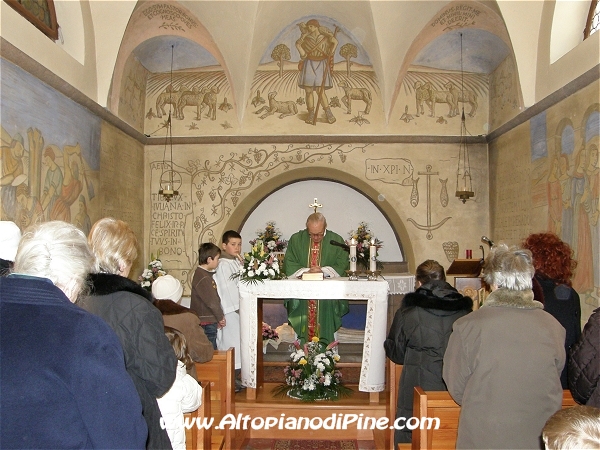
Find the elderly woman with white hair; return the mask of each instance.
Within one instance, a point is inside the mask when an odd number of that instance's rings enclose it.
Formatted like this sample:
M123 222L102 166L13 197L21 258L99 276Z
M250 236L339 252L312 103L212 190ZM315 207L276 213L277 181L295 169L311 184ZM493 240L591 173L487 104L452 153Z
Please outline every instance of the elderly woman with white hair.
M493 448L519 448L540 449L542 429L549 417L561 408L563 391L559 380L565 361L565 330L555 318L543 310L543 305L533 299L532 280L535 271L530 250L500 244L491 248L483 266L484 280L491 288L491 292L480 309L454 322L453 329L444 358L443 377L451 395L461 408L456 449Z
M90 277L91 285L91 295L82 299L78 304L88 311L101 317L113 328L120 340L124 350L126 367L138 391L143 407L143 414L148 426L148 441L145 448L152 449L168 449L172 447L165 429L160 426L160 410L156 399L165 394L173 384L176 375L177 359L170 343L164 332L164 325L160 311L153 306L151 293L142 288L139 284L127 278L133 263L137 257L137 238L127 223L117 219L108 217L99 220L93 226L88 237L89 244L96 258L95 272Z
M0 432L3 448L145 448L147 427L142 415L142 407L134 385L125 368L122 348L116 335L104 321L73 304L85 288L86 277L93 266L94 259L83 233L71 224L59 221L43 223L27 230L20 241L12 272L8 277L0 279L0 343L2 354L2 366L0 407L2 418Z

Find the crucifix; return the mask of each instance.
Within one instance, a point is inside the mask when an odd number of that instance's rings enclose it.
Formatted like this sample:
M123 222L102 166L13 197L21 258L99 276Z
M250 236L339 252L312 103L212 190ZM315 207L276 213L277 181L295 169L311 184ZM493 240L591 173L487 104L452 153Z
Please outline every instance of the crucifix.
M316 213L317 212L317 208L321 208L322 206L322 204L318 203L318 202L317 198L314 198L314 202L313 203L308 205L309 207L314 208L314 212Z

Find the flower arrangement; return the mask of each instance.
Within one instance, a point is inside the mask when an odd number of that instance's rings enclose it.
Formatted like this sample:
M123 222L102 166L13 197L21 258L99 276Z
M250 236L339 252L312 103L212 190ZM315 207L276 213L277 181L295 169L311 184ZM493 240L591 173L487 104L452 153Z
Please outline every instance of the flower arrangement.
M337 400L351 394L352 390L343 385L341 380L342 376L341 372L336 369L336 363L341 359L337 353L337 340L326 346L315 336L302 347L297 340L291 347L290 364L284 369L285 383L275 388L272 393L281 396L286 395L307 402L312 402L318 400Z
M282 252L286 249L288 242L281 238L281 232L276 226L275 221L268 221L264 230L257 230L257 238L248 242L254 246L259 240L263 242L266 252Z
M154 255L151 255L151 260L147 267L139 277L140 285L145 289L150 292L151 292L152 283L158 278L167 274L167 273L163 268L162 262L158 257L154 258Z
M231 278L237 278L246 283L253 283L262 282L266 279L281 279L286 277L280 271L279 261L275 254L269 252L262 241L257 239L250 252L244 254L243 262L243 266L238 273L233 274Z
M376 258L378 255L378 250L383 247L383 241L380 240L373 235L366 222L361 221L357 227L356 231L352 230L349 234L349 240L354 239L357 243L357 265L366 271L370 266L370 249L371 241L373 240L377 249L376 254ZM379 261L377 261L377 270L381 269L384 265ZM345 243L349 245L348 241Z
M276 340L280 337L279 336L276 330L272 329L268 324L263 322L262 327L262 339L263 341L272 340Z

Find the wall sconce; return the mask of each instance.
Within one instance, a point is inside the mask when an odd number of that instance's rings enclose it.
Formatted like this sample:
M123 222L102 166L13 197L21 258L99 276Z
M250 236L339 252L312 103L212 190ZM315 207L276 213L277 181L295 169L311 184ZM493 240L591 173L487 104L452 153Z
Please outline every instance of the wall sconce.
M469 158L469 153L467 141L467 133L464 109L464 101L462 104L460 139L458 161L457 174L456 191L455 196L459 198L464 203L475 195L472 186L471 170ZM463 34L460 32L461 50L461 97L464 97L464 82L463 59Z
M158 193L168 202L175 196L180 195L178 190L181 185L181 179L179 175L174 172L173 167L172 133L172 105L171 98L169 98L169 110L168 117L164 125L166 129L165 145L163 155L163 160L162 171L159 182L160 186ZM172 93L173 85L173 57L174 47L172 44L172 53L170 75L170 90ZM170 156L169 161L166 160L167 146L170 150Z

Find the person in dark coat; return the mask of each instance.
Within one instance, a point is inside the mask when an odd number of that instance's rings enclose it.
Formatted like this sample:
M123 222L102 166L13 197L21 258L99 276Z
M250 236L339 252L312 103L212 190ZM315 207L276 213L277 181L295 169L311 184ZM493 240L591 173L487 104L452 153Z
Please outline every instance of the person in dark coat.
M600 308L596 308L586 324L578 342L571 349L568 370L569 388L574 399L579 403L600 408Z
M2 370L0 381L0 447L8 449L27 448L61 449L66 448L93 449L144 449L147 437L147 427L142 414L142 406L134 385L126 371L121 344L113 331L103 320L73 304L84 287L87 274L93 267L94 258L88 247L85 235L73 225L58 221L44 223L26 231L16 256L13 273L0 280L0 347Z
M96 258L96 273L90 275L91 295L81 300L80 306L88 311L101 317L113 328L120 340L124 350L126 368L136 387L142 403L144 417L148 426L148 440L146 445L148 449L170 449L171 445L167 432L160 425L161 413L156 399L167 392L175 380L177 364L177 359L170 343L164 332L164 326L161 313L152 303L152 294L133 281L127 278L133 262L137 257L137 240L133 232L125 222L111 218L104 218L93 224L88 240Z
M541 287L542 293L541 299L535 295L535 299L544 304L544 310L551 314L566 329L565 350L568 358L570 347L577 342L581 333L581 308L579 295L572 287L573 272L577 265L576 261L572 258L573 252L569 245L562 241L555 233L539 233L530 235L523 241L523 247L532 252L535 273L533 281ZM561 384L563 389L569 389L567 374L568 360L561 374Z
M398 388L396 419L403 418L398 424L404 426L413 413L413 391L415 386L421 386L424 390L443 391L447 388L442 379L442 362L454 321L472 311L473 302L471 298L461 295L456 289L446 282L444 269L437 261L427 260L418 266L416 272L416 291L405 296L400 308L396 313L387 338L384 344L387 357L397 364L402 364L403 368ZM395 429L394 448L399 443L411 442L411 430Z

